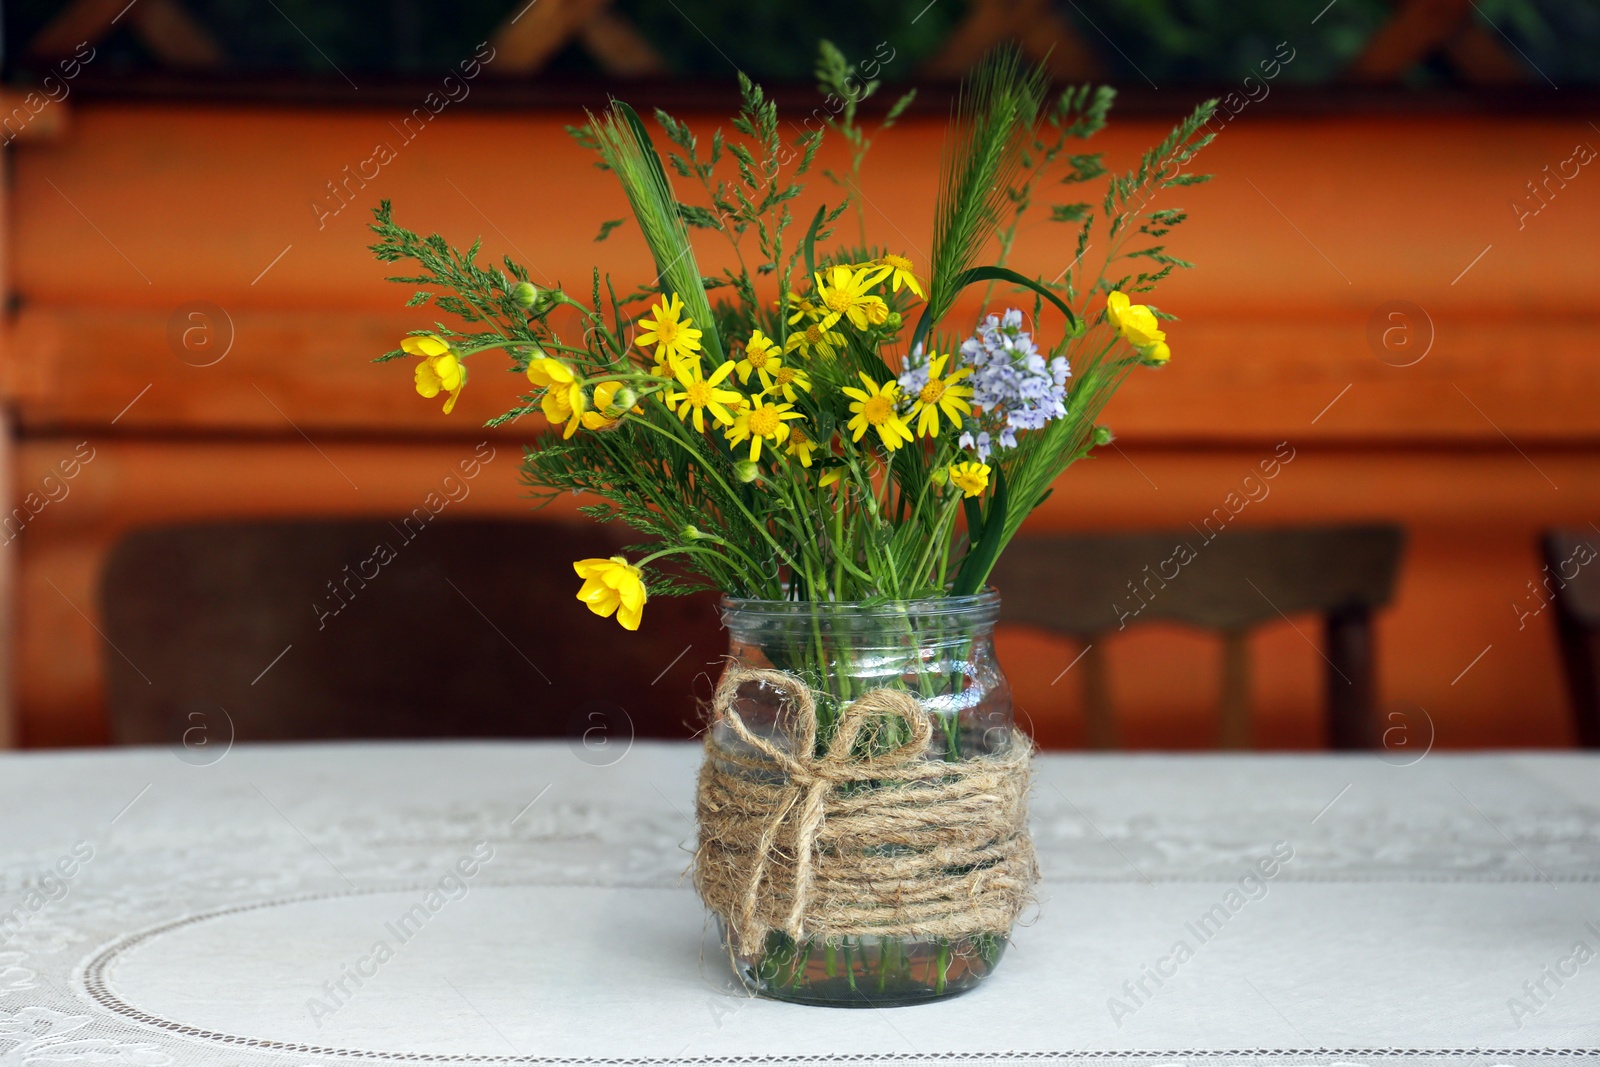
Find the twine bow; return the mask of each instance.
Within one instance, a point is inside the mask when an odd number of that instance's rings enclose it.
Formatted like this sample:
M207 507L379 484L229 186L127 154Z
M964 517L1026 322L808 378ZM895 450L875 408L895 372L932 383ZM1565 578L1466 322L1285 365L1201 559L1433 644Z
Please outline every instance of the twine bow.
M843 710L824 752L816 754L816 699L801 679L782 671L728 668L715 693L712 712L755 756L709 746L698 795L701 838L696 857L696 884L708 906L726 920L741 951L755 951L769 928L781 929L792 938L859 934L957 936L978 932L1007 933L1037 874L1024 822L1029 746L1024 738L1002 757L947 763L926 759L934 724L913 695L884 687L860 696ZM793 752L753 732L735 709L741 685L762 682L783 694L794 713ZM864 733L897 718L909 727L903 741L884 751L854 756ZM838 786L871 781L885 788L842 793ZM774 877L779 866L793 866L790 878Z

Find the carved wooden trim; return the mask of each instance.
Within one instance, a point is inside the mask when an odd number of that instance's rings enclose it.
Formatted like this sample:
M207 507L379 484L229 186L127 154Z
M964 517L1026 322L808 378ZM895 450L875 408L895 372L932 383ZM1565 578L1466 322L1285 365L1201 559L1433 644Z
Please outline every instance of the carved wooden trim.
M1054 78L1065 82L1105 76L1104 66L1082 40L1074 26L1052 8L1048 0L973 0L967 14L937 54L922 67L923 74L941 78L958 78L979 61L991 47L1010 41L1016 43L1027 58L1044 64Z
M214 37L183 8L178 0L140 0L130 5L124 0L74 0L37 34L29 45L29 52L37 58L51 60L67 57L82 43L94 44L110 35L125 18L133 33L158 61L167 67L192 70L213 70L221 68L226 62L225 53Z
M500 75L530 75L538 72L566 46L577 40L608 76L629 77L665 74L668 67L653 46L621 15L610 9L611 0L538 0L513 12L494 33L493 42L497 55L494 71Z
M1518 84L1532 80L1523 65L1506 51L1504 45L1475 20L1472 0L1401 0L1390 19L1375 32L1345 74L1345 80L1365 84L1397 83L1418 63L1443 51L1467 83L1487 85Z

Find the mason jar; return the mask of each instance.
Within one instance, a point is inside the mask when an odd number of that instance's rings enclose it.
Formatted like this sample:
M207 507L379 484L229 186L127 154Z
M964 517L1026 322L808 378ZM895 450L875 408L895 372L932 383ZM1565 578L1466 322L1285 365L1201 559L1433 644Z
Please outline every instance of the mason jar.
M826 752L841 714L855 699L879 689L900 690L914 697L932 728L922 759L956 764L1010 752L1014 727L1010 689L995 654L993 631L1000 607L999 595L991 591L976 595L901 602L819 603L723 598L721 616L730 638L726 671L782 670L809 687L815 707L814 758ZM969 991L993 971L1005 949L1011 929L988 929L957 937L846 936L793 938L781 930L768 930L763 945L739 950L724 920L721 931L739 977L750 991L775 999L835 1006L895 1006L932 1000ZM765 680L741 682L729 701L747 731L784 753L793 753L806 731L795 722L793 696ZM905 721L886 718L867 734L862 759L907 742ZM714 719L708 740L708 759L719 753L748 756L754 750L721 718ZM857 791L899 788L895 783L851 783ZM758 774L745 759L742 774Z

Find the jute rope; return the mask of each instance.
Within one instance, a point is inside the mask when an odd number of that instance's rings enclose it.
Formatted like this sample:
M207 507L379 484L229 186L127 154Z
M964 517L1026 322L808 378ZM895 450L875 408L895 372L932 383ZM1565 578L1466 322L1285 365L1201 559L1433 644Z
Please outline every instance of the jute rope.
M1028 901L1039 873L1025 818L1032 746L1023 734L1014 733L1007 752L953 763L926 759L933 723L910 693L884 688L866 693L843 710L825 753L816 756L816 699L802 680L786 672L728 667L712 700L713 721L725 723L754 755L725 751L709 735L697 793L699 840L694 867L695 885L707 907L724 920L737 953L759 953L769 930L782 930L794 939L869 936L944 938L1007 933ZM739 688L749 682L763 682L785 694L796 722L793 754L752 732L736 710ZM909 724L909 736L897 748L862 759L851 756L864 730L879 730L893 716ZM870 788L840 788L870 782Z

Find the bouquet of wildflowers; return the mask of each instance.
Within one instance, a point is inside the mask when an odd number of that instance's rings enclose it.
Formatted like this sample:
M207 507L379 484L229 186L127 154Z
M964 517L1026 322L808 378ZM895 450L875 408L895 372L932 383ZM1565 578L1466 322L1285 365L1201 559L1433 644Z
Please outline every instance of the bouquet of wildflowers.
M431 302L460 322L415 332L380 360L413 358L416 391L452 410L475 356L500 351L529 385L517 405L490 425L541 413L550 427L524 458L524 479L541 498L581 493L587 516L626 523L645 537L625 555L576 561L580 601L634 630L649 598L711 586L737 598L841 602L905 601L979 592L1001 550L1069 465L1111 437L1096 419L1130 369L1167 363L1166 314L1136 300L1183 263L1162 242L1185 213L1153 204L1163 192L1206 180L1184 169L1208 140L1205 103L1125 173L1114 174L1079 144L1104 126L1113 91L1076 87L1049 98L1042 76L1005 52L989 58L963 87L944 152L932 248L925 262L868 244L855 185L873 133L894 123L912 98L902 97L869 132L855 110L878 84L849 84L850 67L826 44L817 70L823 88L848 102L827 123L850 147L850 172L829 174L840 195L797 219L793 213L825 131L789 136L764 92L741 77L742 105L728 135L718 128L708 142L660 110L657 135L623 102L569 131L620 183L659 272L648 284L619 296L611 278L596 270L582 291L533 284L521 264L481 265L477 243L465 251L398 226L386 201L376 212L374 253L384 262L415 261L413 306ZM1041 213L1062 226L1062 269L1051 277L1028 277L1005 266L1025 219ZM697 264L691 232L732 243L734 266L706 276ZM1104 189L1080 202L1037 204L1045 186ZM838 233L853 202L862 231L852 244Z

